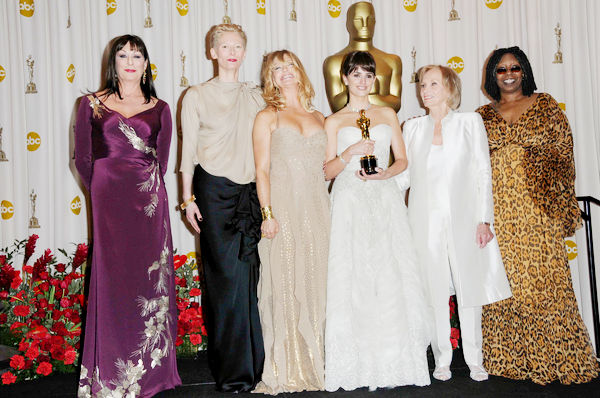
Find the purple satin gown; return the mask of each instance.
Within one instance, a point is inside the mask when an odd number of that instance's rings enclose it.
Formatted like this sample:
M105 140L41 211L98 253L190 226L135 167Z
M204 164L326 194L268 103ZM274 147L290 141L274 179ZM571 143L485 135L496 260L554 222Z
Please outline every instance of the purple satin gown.
M75 130L75 163L83 183L90 192L93 224L93 250L85 334L78 397L130 396L150 397L163 390L170 389L181 384L177 369L174 343L177 329L172 242L168 210L168 201L163 179L167 164L172 126L169 106L160 99L154 107L127 118L109 109L93 94L82 99L78 112Z

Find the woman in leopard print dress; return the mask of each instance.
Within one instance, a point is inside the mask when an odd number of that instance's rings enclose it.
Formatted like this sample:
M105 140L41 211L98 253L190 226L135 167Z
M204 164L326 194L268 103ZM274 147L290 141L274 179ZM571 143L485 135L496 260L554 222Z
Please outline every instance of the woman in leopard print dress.
M513 297L484 307L482 319L484 364L490 374L516 379L529 379L542 385L557 380L566 384L587 382L597 376L598 366L586 328L579 313L573 289L565 247L564 238L572 235L581 224L574 188L575 173L572 135L567 118L554 99L547 93L533 93L536 88L531 68L526 56L518 47L495 50L487 64L485 89L494 102L478 109L487 130L491 156L496 232Z

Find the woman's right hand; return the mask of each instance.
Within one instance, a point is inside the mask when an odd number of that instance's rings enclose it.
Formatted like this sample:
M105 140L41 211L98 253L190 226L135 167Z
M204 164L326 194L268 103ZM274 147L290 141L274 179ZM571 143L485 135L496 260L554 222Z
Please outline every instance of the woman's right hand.
M187 205L185 212L186 218L196 233L200 233L200 230L198 222L201 222L203 219L200 212L198 207L194 200Z
M344 152L351 156L356 155L364 156L365 155L373 155L374 150L375 141L371 140L365 140L361 139L361 140L349 146Z
M275 236L279 231L279 225L276 219L272 218L270 219L264 220L261 225L261 229L262 237L270 239L273 239Z

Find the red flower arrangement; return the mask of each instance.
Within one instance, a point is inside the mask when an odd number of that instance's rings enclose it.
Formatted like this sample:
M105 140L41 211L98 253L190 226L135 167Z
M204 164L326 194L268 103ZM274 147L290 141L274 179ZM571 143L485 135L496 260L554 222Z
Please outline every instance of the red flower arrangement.
M206 331L200 304L201 290L195 286L199 286L199 276L197 272L197 265L195 259L182 255L174 255L176 301L178 310L177 335L175 343L178 355L193 355L199 350L206 348Z
M451 328L450 339L453 349L459 348L460 332L460 327L457 309L456 296L450 296L449 302L450 314L450 322Z
M83 272L79 273L77 269L85 264L87 256L87 245L78 245L73 255L68 255L64 250L60 250L68 261L56 265L56 258L48 248L31 266L27 263L35 251L35 247L38 236L33 234L27 241L16 241L10 248L0 249L0 299L5 300L8 305L4 305L0 317L0 328L5 336L7 331L17 342L18 353L10 359L10 370L2 375L2 384L10 384L20 380L27 380L49 375L54 371L65 372L72 372L76 370L81 329L81 315L83 308ZM22 277L20 271L15 271L11 263L21 251L23 255Z

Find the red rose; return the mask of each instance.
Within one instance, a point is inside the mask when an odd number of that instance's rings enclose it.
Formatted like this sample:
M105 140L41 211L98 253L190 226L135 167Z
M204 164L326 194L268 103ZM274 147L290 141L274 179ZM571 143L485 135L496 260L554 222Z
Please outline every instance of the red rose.
M183 344L183 340L179 337L177 337L175 342L175 346L179 346Z
M58 336L54 335L50 337L50 341L52 345L63 345L65 342L64 338L62 336Z
M55 267L57 271L62 273L63 272L64 272L66 268L65 264L61 263L60 263L55 266Z
M52 346L50 339L46 339L40 342L40 347L42 351L46 351L47 352L51 350Z
M459 339L460 337L460 330L457 328L451 328L451 333L450 335L451 339Z
M10 384L15 383L17 378L16 377L14 374L9 371L6 372L1 375L2 380L2 384L6 385Z
M52 367L51 363L47 362L42 362L40 364L36 370L36 373L39 374L46 376L48 376L52 371Z
M23 267L23 271L29 274L32 274L33 270L33 266L28 265L24 265Z
M38 341L43 340L49 338L49 334L47 328L41 325L37 325L28 331L26 336L27 338L31 338Z
M191 297L200 296L201 294L201 290L197 288L192 288L189 293L189 294Z
M41 298L39 301L39 305L38 303L39 308L43 309L48 307L48 300L45 298Z
M7 321L7 315L6 313L2 313L1 315L0 313L0 325L2 325L6 323Z
M17 288L21 285L22 281L21 277L17 274L18 275L15 275L10 285L11 289L19 289Z
M197 281L198 282L200 280L199 275L197 275L193 277L193 281Z
M61 346L53 346L51 350L50 351L52 358L56 360L63 361L65 357L65 349Z
M25 356L28 358L32 360L34 360L38 357L40 353L38 347L33 345L26 351Z
M452 349L456 349L458 346L458 340L454 339L450 339L452 347Z
M5 300L8 298L8 291L1 291L0 294L0 299Z
M21 331L16 330L24 326L26 326L26 324L22 322L14 322L10 325L10 329L13 333L17 333Z
M175 255L173 259L174 261L174 269L176 270L185 264L187 260L187 257L184 255Z
M207 332L204 325L202 325L201 331L202 335L207 335Z
M15 369L20 370L18 369L23 369L25 365L25 359L23 356L19 355L15 355L11 357L10 362L10 366Z
M41 291L46 292L49 290L50 286L48 282L44 282L40 284L39 287Z
M68 308L71 304L70 300L68 298L64 298L64 296L60 301L60 303L61 307L66 308Z
M70 365L74 363L76 359L77 355L77 353L74 349L70 347L65 352L64 357L64 361L65 365Z
M20 316L24 317L29 315L30 313L30 307L27 305L18 305L13 308L13 312L16 316Z
M189 336L191 344L196 345L198 345L202 343L202 336L199 334L192 334Z
M23 339L19 342L18 349L19 351L24 352L29 348L30 344L27 340Z

